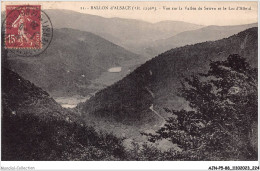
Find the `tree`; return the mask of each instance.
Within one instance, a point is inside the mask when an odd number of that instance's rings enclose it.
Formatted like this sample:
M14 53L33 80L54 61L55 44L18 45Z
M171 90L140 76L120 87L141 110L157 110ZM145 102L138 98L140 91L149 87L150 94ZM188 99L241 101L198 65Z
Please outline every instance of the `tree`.
M221 61L211 62L209 71L205 74L200 74L194 75L189 78L185 78L179 93L179 95L189 102L189 106L193 109L189 111L185 110L176 111L174 110L164 109L168 112L172 113L173 116L167 119L166 124L154 134L141 133L149 137L149 141L154 142L164 138L169 140L183 149L182 157L189 160L221 160L225 159L238 160L257 160L257 149L252 140L257 131L251 126L257 124L257 69L250 67L245 58L240 57L239 55L233 54L228 57L226 61Z

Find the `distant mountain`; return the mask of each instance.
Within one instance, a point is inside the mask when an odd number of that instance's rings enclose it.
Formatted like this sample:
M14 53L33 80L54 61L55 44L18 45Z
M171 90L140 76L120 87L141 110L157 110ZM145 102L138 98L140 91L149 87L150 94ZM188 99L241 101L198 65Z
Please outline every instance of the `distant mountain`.
M48 91L52 96L58 96L85 95L99 90L98 86L99 82L95 82L96 86L90 86L93 85L92 81L99 78L102 74L108 72L108 68L121 66L123 71L115 76L114 80L117 81L125 76L130 68L134 68L138 63L142 63L144 59L139 56L124 49L92 33L80 31L72 29L65 28L63 29L54 29L53 39L50 45L44 53L36 57L18 57L11 53L8 53L8 60L9 68L40 87ZM104 80L101 84L111 84L114 82L108 83Z
M86 121L90 117L96 117L99 121L102 117L107 123L107 128L114 122L133 126L137 129L146 124L148 124L152 127L156 125L158 126L164 123L164 118L168 117L167 113L163 111L165 107L177 110L183 108L187 109L187 103L181 98L177 96L177 91L180 86L180 81L186 76L188 76L194 73L205 72L209 69L208 65L210 61L223 60L227 58L230 54L238 54L243 57L247 58L248 62L254 67L257 67L257 59L258 39L257 28L251 28L230 37L216 41L207 42L176 48L161 54L137 68L136 70L120 81L100 91L96 95L86 102L78 105L78 107Z
M98 16L81 13L76 12L67 10L58 10L44 10L49 16L53 24L54 28L70 28L79 30L83 31L87 31L98 35L106 39L135 53L140 51L140 47L143 46L147 47L151 42L160 39L168 38L177 34L181 32L186 31L198 29L204 26L178 21L164 21L156 23L151 23L139 20L132 19L114 18L106 18Z
M122 145L121 140L116 138L112 135L102 134L97 133L94 129L85 125L79 117L73 112L64 109L51 98L45 91L19 76L19 75L5 68L2 68L2 86L1 139L1 161L42 161L54 160L58 161L65 160L124 160L124 149Z
M236 34L246 29L254 27L256 27L259 25L257 23L245 25L229 26L209 26L205 27L195 30L189 31L185 31L178 34L165 39L156 40L155 42L151 42L150 46L141 48L144 52L138 52L142 54L148 53L151 56L155 56L170 49L183 46L185 45L189 45L197 43L199 43L207 41L213 41L228 37L232 35Z

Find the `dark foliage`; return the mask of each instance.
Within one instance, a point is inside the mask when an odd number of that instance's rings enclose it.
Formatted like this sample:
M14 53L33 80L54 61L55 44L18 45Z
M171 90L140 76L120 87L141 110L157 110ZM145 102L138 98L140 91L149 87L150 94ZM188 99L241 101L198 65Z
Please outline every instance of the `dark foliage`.
M116 137L110 134L101 133L97 132L91 127L86 126L81 120L77 114L64 109L59 105L44 91L21 77L17 74L7 69L3 68L2 77L2 139L1 145L2 155L2 160L8 160L15 161L20 160L24 161L53 160L125 160L126 156L122 143L122 139Z
M4 110L4 116L2 122L2 160L22 161L63 160L124 160L124 149L121 140L112 135L108 134L103 135L96 132L93 128L82 125L82 126L76 123L69 123L65 121L59 120L45 121L41 120L33 114L29 114L17 116L12 115L10 112Z
M207 74L200 74L194 75L190 78L186 78L180 91L179 95L187 100L192 109L191 111L183 110L178 111L166 109L166 111L172 113L173 117L170 117L164 127L160 128L155 135L142 133L149 136L149 141L154 142L161 139L168 139L183 149L181 156L187 160L257 160L257 126L257 107L257 69L250 67L246 60L238 55L231 55L224 61L210 62L210 69Z

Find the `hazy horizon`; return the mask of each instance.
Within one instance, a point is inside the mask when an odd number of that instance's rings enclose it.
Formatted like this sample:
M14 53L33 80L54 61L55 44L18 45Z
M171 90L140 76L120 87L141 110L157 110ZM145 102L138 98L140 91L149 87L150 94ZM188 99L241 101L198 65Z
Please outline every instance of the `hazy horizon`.
M26 2L26 4L23 2L2 2L2 11L4 11L5 5L30 4L42 4L42 9L46 9L68 10L79 13L98 16L106 18L112 18L131 19L138 20L151 23L155 23L168 21L172 21L185 22L199 25L208 26L213 25L222 26L241 25L257 23L258 21L258 12L257 1L253 2ZM148 11L142 10L138 11L132 10L110 10L111 7L122 6L138 6L142 9L148 6L157 7L157 11ZM244 7L248 8L251 7L251 10L222 10L218 11L206 10L184 10L188 8L194 7L198 9L198 7L202 7L204 9L204 7L209 8L213 7L216 8L221 7L222 9L224 5L226 8L233 7ZM163 10L163 6L166 7L182 7L183 10L174 10L169 11ZM104 10L90 9L95 6L97 8L101 8L107 6L109 7L109 10Z

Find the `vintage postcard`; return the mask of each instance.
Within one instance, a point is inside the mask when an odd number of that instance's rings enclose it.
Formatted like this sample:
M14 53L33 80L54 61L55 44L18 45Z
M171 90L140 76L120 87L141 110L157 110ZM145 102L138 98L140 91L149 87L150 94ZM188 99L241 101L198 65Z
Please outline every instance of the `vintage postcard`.
M2 170L87 169L162 169L233 170L259 170L258 157L258 1L252 1L146 1L142 2L132 1L79 1L1 1L1 152ZM35 161L57 161L51 165L39 163ZM167 161L167 163L155 162L146 163L133 161ZM103 161L92 165L90 161ZM105 161L125 161L111 163Z

